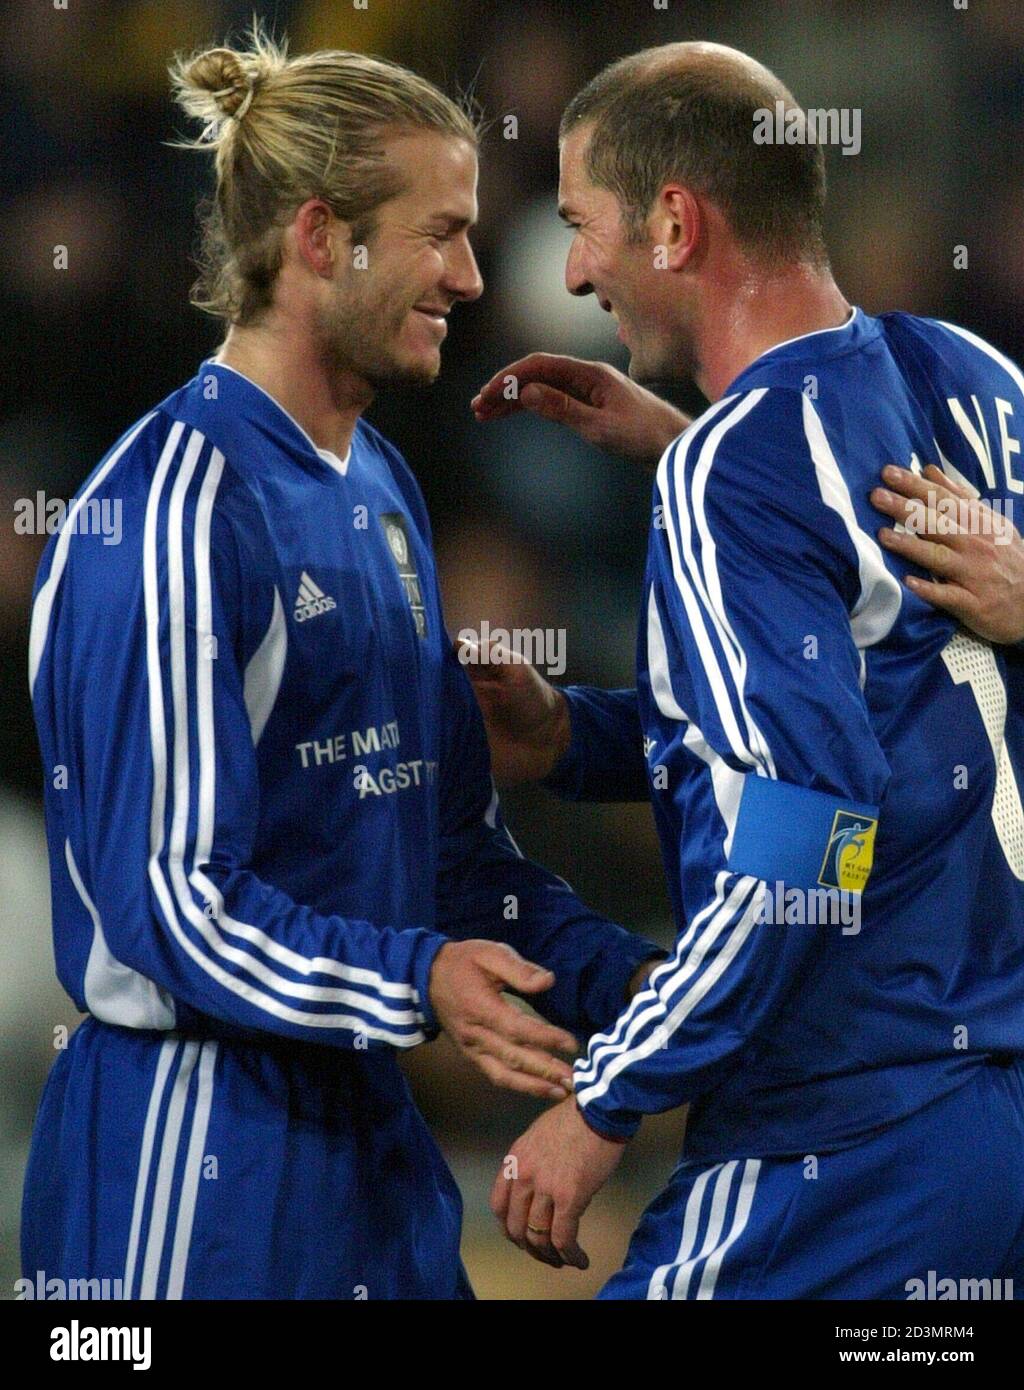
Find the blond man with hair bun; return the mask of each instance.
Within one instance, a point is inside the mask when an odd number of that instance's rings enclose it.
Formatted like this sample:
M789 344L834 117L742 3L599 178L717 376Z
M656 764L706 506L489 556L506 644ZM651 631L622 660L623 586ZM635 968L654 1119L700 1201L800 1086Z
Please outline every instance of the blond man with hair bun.
M82 486L75 506L114 495L122 502L124 543L104 548L69 525L47 545L36 586L29 669L44 764L67 767L66 788L45 787L58 974L86 1018L52 1069L38 1115L24 1193L23 1258L27 1274L121 1280L125 1298L457 1298L471 1294L459 1257L461 1202L453 1179L411 1100L396 1056L443 1031L496 1085L553 1100L572 1087L565 1051L613 1020L657 950L589 911L562 881L522 857L501 821L479 709L444 629L427 515L415 479L398 452L360 417L382 385L435 379L450 310L482 293L468 234L476 218L477 132L469 115L423 79L396 65L341 51L290 57L258 29L247 49L216 48L173 64L176 98L204 127L189 147L214 155L217 182L195 301L229 325L219 352L120 439ZM501 997L504 990L527 994L549 1021L529 1017Z

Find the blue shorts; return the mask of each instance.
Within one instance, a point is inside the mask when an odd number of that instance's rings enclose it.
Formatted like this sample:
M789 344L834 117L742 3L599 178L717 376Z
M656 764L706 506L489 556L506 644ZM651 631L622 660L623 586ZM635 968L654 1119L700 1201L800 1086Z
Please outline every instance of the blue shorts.
M1024 1298L1024 1061L980 1063L961 1087L856 1146L832 1153L795 1158L736 1158L716 1164L683 1159L666 1188L646 1211L630 1244L625 1266L600 1292L604 1299L898 1299L951 1296L954 1279L958 1297L985 1297L985 1286L970 1281L989 1280L988 1297Z
M472 1296L459 1257L461 1202L457 1187L413 1102L393 1055L380 1051L360 1053L301 1044L262 1045L122 1029L86 1018L50 1072L37 1117L25 1183L22 1232L23 1276L38 1285L38 1277L121 1281L119 1296L137 1299L336 1299L459 1298Z

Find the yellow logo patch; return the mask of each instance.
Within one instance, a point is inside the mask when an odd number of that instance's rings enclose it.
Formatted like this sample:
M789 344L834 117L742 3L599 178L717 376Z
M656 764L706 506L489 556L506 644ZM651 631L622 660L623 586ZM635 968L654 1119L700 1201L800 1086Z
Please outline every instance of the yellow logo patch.
M878 822L866 816L846 811L836 811L818 881L820 885L854 893L861 893L869 878L873 865L874 848Z

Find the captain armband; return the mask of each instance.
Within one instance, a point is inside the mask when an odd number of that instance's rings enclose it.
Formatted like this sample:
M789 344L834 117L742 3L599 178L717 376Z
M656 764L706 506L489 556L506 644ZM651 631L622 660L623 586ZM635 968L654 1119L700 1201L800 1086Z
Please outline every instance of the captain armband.
M733 872L805 890L821 887L859 894L867 884L872 869L879 811L876 807L749 773L745 778L728 863Z

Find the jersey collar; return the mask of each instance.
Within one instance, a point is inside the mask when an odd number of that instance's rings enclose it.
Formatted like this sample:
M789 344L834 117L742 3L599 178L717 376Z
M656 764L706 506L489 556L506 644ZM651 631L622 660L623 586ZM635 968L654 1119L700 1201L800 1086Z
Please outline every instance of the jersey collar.
M225 374L222 379L235 397L235 405L247 414L257 423L265 424L269 416L288 435L299 442L306 452L313 454L320 465L346 477L352 455L352 444L343 460L330 451L319 448L305 430L275 398L237 369L210 358L203 362L200 375L210 370Z
M722 394L726 396L751 387L754 378L764 369L768 369L780 364L807 359L819 362L857 350L878 334L878 324L855 305L844 324L797 336L774 345L759 356L738 374Z

